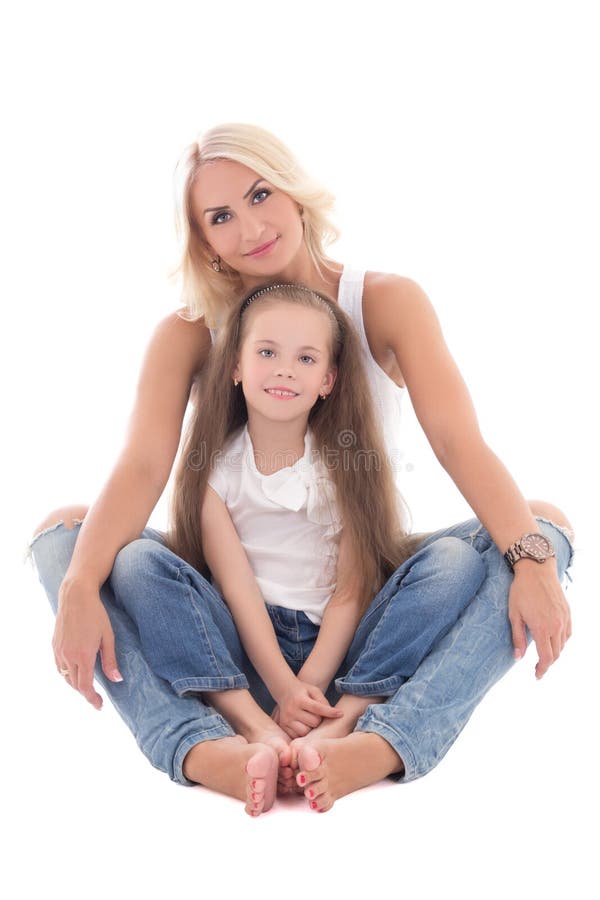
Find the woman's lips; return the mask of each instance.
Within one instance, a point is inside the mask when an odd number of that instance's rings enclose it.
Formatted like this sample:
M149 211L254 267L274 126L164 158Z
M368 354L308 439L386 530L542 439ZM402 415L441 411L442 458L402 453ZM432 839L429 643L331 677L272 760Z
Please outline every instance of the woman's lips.
M265 244L246 254L246 255L255 257L264 255L268 253L272 248L275 244L278 239L276 236L276 238L266 244Z

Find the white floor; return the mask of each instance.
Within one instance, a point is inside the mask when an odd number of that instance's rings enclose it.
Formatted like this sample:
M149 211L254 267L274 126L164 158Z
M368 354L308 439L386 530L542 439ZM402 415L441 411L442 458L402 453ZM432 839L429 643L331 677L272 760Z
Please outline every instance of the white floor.
M477 898L570 896L582 900L598 898L597 839L593 827L599 800L596 755L597 706L594 642L598 626L583 556L576 584L569 590L577 631L558 663L539 684L533 676L534 651L493 690L438 769L420 781L404 786L386 782L342 799L324 816L309 811L301 799L278 801L272 811L255 821L245 815L240 803L202 788L185 789L150 767L109 703L99 714L66 687L55 672L49 643L53 617L29 567L19 572L13 586L12 638L4 677L4 784L2 804L5 826L3 875L11 898L42 896L62 900L115 897L213 896L216 890L251 898L336 894L355 897L382 890L397 896Z
M597 330L592 325L600 291L598 272L598 67L596 10L587 0L481 3L476 0L283 4L274 0L204 4L188 0L159 4L104 0L102 5L31 0L8 8L0 64L6 71L2 182L2 404L2 622L0 664L2 690L0 895L8 900L156 900L168 897L343 898L598 900L598 690L597 487ZM484 434L528 497L543 497L565 508L576 527L578 554L570 596L575 632L561 659L539 684L533 679L534 651L492 691L438 769L407 787L386 783L342 799L327 815L316 815L298 802L280 804L257 821L245 816L238 803L205 790L180 788L149 766L112 708L97 714L57 676L50 647L52 615L32 572L17 560L33 524L56 505L94 498L121 446L143 349L156 322L176 305L165 275L177 259L173 238L171 176L177 156L198 131L222 121L252 121L274 130L339 198L336 219L344 233L332 256L366 268L409 274L426 287L471 392ZM459 521L464 505L424 439L408 427L403 438L403 477L418 529Z

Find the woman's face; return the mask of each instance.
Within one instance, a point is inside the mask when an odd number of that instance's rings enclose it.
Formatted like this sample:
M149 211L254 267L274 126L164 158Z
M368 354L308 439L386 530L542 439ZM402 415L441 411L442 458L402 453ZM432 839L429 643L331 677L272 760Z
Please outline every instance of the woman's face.
M229 160L215 160L202 164L191 191L192 208L195 218L213 254L238 272L259 278L276 274L294 260L303 245L303 228L298 204L286 194L245 166Z
M325 312L283 301L247 312L250 320L245 329L239 361L232 376L241 382L248 409L269 419L281 420L305 419L321 393L330 394L337 372L330 362L331 325Z

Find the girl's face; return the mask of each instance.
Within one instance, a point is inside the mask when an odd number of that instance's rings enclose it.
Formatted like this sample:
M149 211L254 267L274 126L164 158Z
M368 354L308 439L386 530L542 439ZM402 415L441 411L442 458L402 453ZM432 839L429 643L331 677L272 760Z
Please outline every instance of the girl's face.
M194 216L213 254L240 273L262 279L280 271L294 259L303 245L303 228L298 204L282 191L273 187L270 183L245 166L229 160L215 160L204 164L199 171L191 191L191 199Z
M262 414L265 418L280 421L289 421L299 418L305 420L320 394L329 395L335 382L336 369L330 362L330 346L333 337L328 313L282 301L254 310L250 309L244 314L252 317L247 324L239 360L233 375L241 384L249 411Z

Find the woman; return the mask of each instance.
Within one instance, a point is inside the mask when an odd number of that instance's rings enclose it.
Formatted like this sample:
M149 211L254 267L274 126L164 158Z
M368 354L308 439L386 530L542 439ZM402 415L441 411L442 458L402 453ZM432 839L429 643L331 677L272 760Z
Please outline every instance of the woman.
M33 551L40 577L58 614L53 644L58 671L98 709L103 701L93 687L94 662L100 649L102 666L98 676L151 762L182 784L201 783L219 789L222 755L237 751L229 739L234 730L213 710L192 699L177 697L149 670L130 619L112 602L110 583L105 585L119 551L139 536L168 479L178 445L183 417L191 390L225 310L244 293L269 280L300 282L332 296L351 316L364 336L364 353L389 449L399 445L394 437L401 389L407 387L418 418L437 456L479 518L425 537L423 545L445 535L460 537L480 551L488 576L462 618L387 703L368 708L349 737L322 743L319 757L309 757L312 778L333 799L393 773L408 781L428 772L448 750L482 696L526 651L528 629L538 648L537 678L541 678L559 655L571 632L570 613L559 581L572 559L571 530L564 513L547 503L527 503L506 469L482 439L468 391L446 347L435 313L421 288L408 278L380 273L356 273L325 256L324 245L335 234L326 217L332 198L307 177L286 149L272 135L251 126L228 125L213 129L189 148L180 164L183 297L186 309L163 320L153 336L144 363L126 445L104 490L91 509L71 508L53 512L40 527ZM282 786L290 786L294 773L291 765L281 773ZM270 702L258 680L253 689L266 708Z

